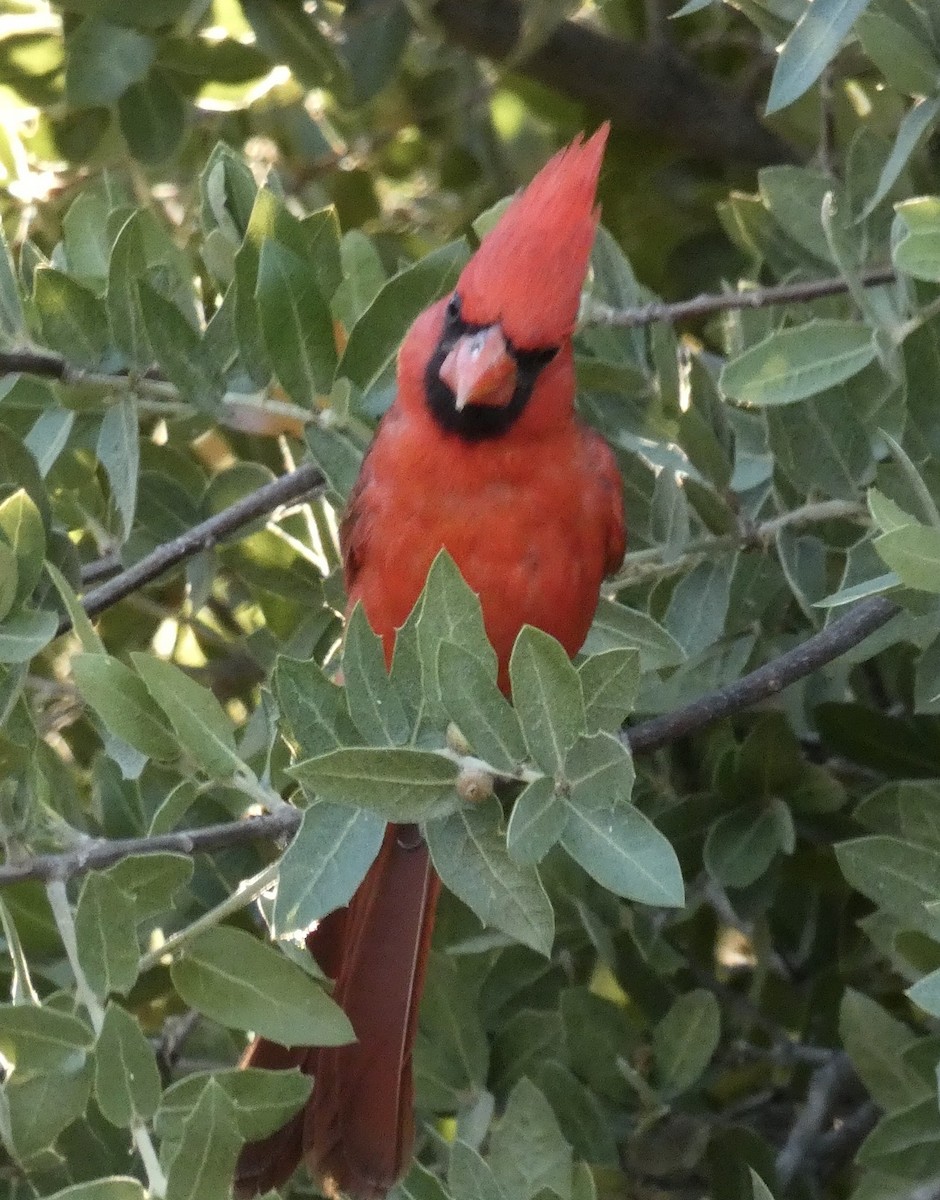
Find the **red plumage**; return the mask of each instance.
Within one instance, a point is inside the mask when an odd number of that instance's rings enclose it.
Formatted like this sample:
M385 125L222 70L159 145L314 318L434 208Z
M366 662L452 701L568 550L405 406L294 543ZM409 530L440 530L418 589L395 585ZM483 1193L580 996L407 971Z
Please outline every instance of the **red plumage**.
M498 656L500 686L508 692L508 660L521 626L534 625L556 637L571 655L579 651L594 616L601 581L622 561L625 543L621 480L612 453L600 437L576 421L572 334L596 224L595 191L607 126L583 144L579 140L555 156L509 206L463 271L453 296L436 303L416 320L399 351L397 394L364 461L342 524L341 535L349 607L360 601L390 660L396 636L424 585L432 560L445 547L481 601L486 629ZM382 1196L407 1168L413 1137L411 1058L439 883L414 826L389 826L379 855L347 909L328 916L308 939L308 946L335 985L334 996L348 1014L359 1040L348 1047L286 1050L258 1039L244 1061L254 1066L299 1066L317 1081L306 1110L269 1138L245 1147L239 1163L237 1191L244 1198L286 1181L302 1156L326 1190L368 1200Z

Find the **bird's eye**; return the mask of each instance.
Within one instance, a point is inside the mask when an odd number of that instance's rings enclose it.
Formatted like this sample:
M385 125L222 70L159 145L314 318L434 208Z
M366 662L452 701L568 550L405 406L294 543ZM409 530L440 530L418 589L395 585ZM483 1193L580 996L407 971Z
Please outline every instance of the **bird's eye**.
M451 297L448 303L446 311L446 317L449 323L454 323L460 318L461 310L461 301L459 295L455 292Z

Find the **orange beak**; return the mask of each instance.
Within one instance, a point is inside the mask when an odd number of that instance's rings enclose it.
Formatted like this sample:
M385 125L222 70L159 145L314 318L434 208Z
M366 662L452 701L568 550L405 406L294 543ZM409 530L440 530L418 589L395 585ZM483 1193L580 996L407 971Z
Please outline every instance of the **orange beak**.
M460 411L469 404L493 407L506 407L511 401L517 383L517 366L498 325L493 325L460 338L445 358L439 373L441 379L454 392L456 409Z

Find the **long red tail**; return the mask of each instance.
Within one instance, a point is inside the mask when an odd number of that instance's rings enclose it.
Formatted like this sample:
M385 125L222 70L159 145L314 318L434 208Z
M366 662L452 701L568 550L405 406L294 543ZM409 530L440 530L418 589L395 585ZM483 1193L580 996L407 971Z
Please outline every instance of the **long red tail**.
M236 1173L235 1194L243 1200L285 1183L303 1158L327 1194L343 1193L360 1200L373 1200L384 1195L406 1169L414 1140L412 1054L440 883L415 825L388 825L380 853L347 908L328 915L306 941L323 971L335 981L333 996L350 1018L358 1041L339 1048L282 1047L260 1038L251 1045L241 1065L279 1069L297 1067L315 1077L314 1090L305 1108L271 1136L243 1147Z

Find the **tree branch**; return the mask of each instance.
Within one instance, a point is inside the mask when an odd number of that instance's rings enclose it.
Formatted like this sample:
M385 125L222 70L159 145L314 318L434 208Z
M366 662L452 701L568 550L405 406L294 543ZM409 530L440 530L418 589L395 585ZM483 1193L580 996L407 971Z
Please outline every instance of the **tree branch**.
M581 324L625 328L640 328L660 322L677 323L726 311L752 309L806 302L848 292L851 288L843 276L716 294L703 294L687 300L670 303L659 301L640 306L617 309L594 300L588 302ZM191 411L175 387L155 374L136 378L119 374L94 374L72 365L60 355L34 350L0 351L0 374L22 374L55 379L67 385L137 391L145 396L141 404L152 402L152 411L169 415ZM317 419L317 414L283 402L267 399L259 404L254 394L227 393L223 402L231 409L250 408L303 423L311 423ZM859 277L865 288L885 285L896 281L897 275L891 267L873 268Z
M239 821L229 822L166 834L124 839L89 839L63 853L32 857L0 866L0 887L32 880L48 882L84 875L93 870L106 868L135 855L164 852L186 854L219 850L232 846L262 839L274 839L294 833L299 826L302 814L301 810L286 805L274 813Z
M565 19L532 53L515 60L520 38L520 6L513 0L437 0L431 11L449 39L474 54L509 63L511 69L587 105L619 127L648 134L676 145L691 156L759 165L798 161L797 151L762 124L752 110L724 84L703 74L687 57L662 41L649 44L623 41L582 23Z
M304 465L267 484L169 542L163 544L133 566L83 596L82 604L89 617L95 617L127 596L156 579L166 571L202 551L209 549L230 534L288 502L297 500L324 487L326 482L318 468L311 464ZM66 615L59 621L57 637L72 628L71 618Z
M584 323L620 328L636 328L659 322L677 323L723 312L806 302L848 292L851 288L843 276L827 278L718 294L704 294L687 300L671 303L656 301L641 307L618 309L594 301L590 301ZM891 267L870 269L859 277L864 287L882 286L896 281L897 275Z
M832 621L825 629L729 685L718 689L675 711L645 721L627 730L624 735L633 753L649 752L702 729L722 719L779 693L792 683L811 674L856 646L901 611L898 605L882 597L873 597L859 603L843 616Z
M703 559L729 550L758 548L766 550L778 533L786 528L807 526L837 520L863 521L870 515L863 504L845 500L835 499L812 502L754 525L743 524L741 528L727 534L710 534L690 539L675 558L663 560L664 548L657 546L628 553L617 575L607 582L611 591L690 568Z
M831 1061L814 1072L810 1080L805 1103L776 1161L776 1175L781 1188L786 1189L797 1175L805 1169L813 1155L814 1144L823 1131L825 1124L830 1120L832 1107L839 1093L855 1073L848 1056L843 1053L835 1056Z
M731 685L717 690L670 714L644 721L625 732L624 737L635 754L650 752L780 692L786 686L826 665L857 645L900 611L897 605L879 596L863 601L819 633ZM300 823L300 811L286 805L275 813L251 819L151 837L113 840L90 840L62 854L42 856L0 866L0 887L30 880L65 879L109 866L131 855L165 851L193 854L264 838L274 838L293 833Z

